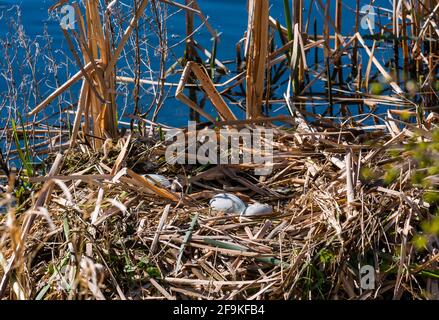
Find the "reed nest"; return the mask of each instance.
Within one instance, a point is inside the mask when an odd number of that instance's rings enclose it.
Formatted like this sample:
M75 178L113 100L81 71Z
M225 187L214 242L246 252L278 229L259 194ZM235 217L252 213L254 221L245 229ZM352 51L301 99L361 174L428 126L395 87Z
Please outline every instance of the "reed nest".
M285 1L285 24L270 15L269 0L248 0L248 28L236 46L236 70L232 72L233 62L219 61L216 54L219 37L195 1L134 1L126 22L118 18L123 11L116 2L89 0L73 6L78 19L78 31L63 31L78 71L41 101L39 92L32 103L22 98L33 95L12 86L2 107L10 104L7 123L1 125L0 141L5 140L5 156L0 152L0 266L0 299L249 299L439 299L438 134L438 1L393 1L392 22L381 26L381 19L366 18L371 35L365 35L360 1L356 1L354 31L343 36L342 16L349 8L339 0L331 7L331 1L311 1L308 17L304 17L303 0ZM226 129L261 126L274 131L272 172L265 176L255 175L255 164L217 165L172 165L164 159L168 144L162 137L172 127L157 120L167 96L173 96L190 109L190 120L197 120L197 128ZM273 214L253 218L211 211L209 200L223 192L232 193L248 204L257 202L273 206ZM168 65L171 54L166 27L168 5L186 15L185 38L174 45L185 47L183 55ZM159 61L160 71L145 74L142 67L152 54L139 49L152 47L141 34L146 25L157 38L154 54ZM212 36L212 51L205 50L194 38L203 25ZM162 174L174 182L168 189L145 178L144 174ZM80 85L75 104L65 106L62 102L76 84ZM124 106L120 104L120 89L127 85L135 86ZM364 267L372 266L373 283L362 285ZM126 71L120 61L132 58L130 52L134 52L133 70ZM146 111L141 101L153 90L152 102ZM50 116L42 115L57 101L60 109ZM17 101L25 101L25 120L17 109ZM311 9L319 12L312 29ZM272 117L278 104L284 115ZM14 69L11 59L6 55L8 71ZM30 51L25 53L30 66L34 65ZM60 122L44 122L59 115ZM19 170L12 167L13 161L20 162ZM195 29L195 16L202 25ZM46 156L42 164L33 160Z
M228 166L170 165L162 160L166 145L157 137L147 138L126 136L118 141L106 140L103 152L94 152L91 148L81 145L56 158L48 178L33 178L34 183L41 183L41 190L33 196L18 215L12 210L0 219L1 231L0 250L3 263L14 255L12 285L6 290L6 296L43 299L342 299L413 299L437 297L437 237L427 244L427 250L418 251L412 241L421 228L421 222L432 218L430 205L422 199L423 191L413 186L411 176L416 164L408 151L396 157L391 150L402 146L414 133L407 129L394 136L386 130L376 131L372 138L353 130L323 129L317 125L287 117L291 128L272 126L275 131L274 168L272 174L261 180L248 166ZM248 218L211 212L208 199L225 190L234 193L246 202L257 201L274 206L273 216ZM150 172L160 173L179 182L180 187L171 191L151 184L139 174ZM376 285L374 290L361 290L359 268L366 264L376 265ZM25 235L26 247L21 242L20 225L25 225L33 214L37 218ZM389 164L401 172L396 179L385 179ZM373 171L373 177L365 177L363 168ZM35 202L44 205L45 210L35 211Z

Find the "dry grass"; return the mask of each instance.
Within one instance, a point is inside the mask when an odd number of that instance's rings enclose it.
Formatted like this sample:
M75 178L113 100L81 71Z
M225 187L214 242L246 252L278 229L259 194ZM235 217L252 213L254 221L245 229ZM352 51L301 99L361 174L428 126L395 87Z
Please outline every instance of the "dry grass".
M9 175L2 178L0 205L8 210L0 216L0 299L371 299L439 299L438 236L433 234L421 247L417 241L426 224L437 215L437 206L424 201L425 190L432 186L412 182L417 173L427 171L433 181L438 174L423 167L410 148L436 142L437 76L438 5L431 1L401 1L394 7L391 26L385 26L372 44L359 30L359 7L356 13L355 34L343 35L343 1L337 1L334 8L317 0L312 8L322 16L323 35L310 31L311 22L300 9L303 1L293 1L293 17L286 26L268 15L269 1L249 0L249 20L244 58L238 45L236 76L218 84L216 74L228 68L194 40L194 13L213 32L195 2L186 2L188 7L166 1L186 12L187 18L186 56L174 65L182 75L179 84L165 82L167 73L161 64L160 79L141 79L139 74L129 77L117 76L117 61L149 1L141 1L116 47L110 47L109 16L103 14L96 1L87 1L81 18L77 39L80 49L68 41L80 70L31 112L35 115L76 82L82 81L72 133L60 130L63 154L55 154L50 148L43 151L49 155L45 162L51 169L46 176L29 177L23 172L10 171L2 156L1 165ZM258 124L275 129L273 173L265 177L254 176L252 163L224 166L168 165L164 158L166 147L161 135L171 128L150 120L133 115L144 130L129 130L121 137L118 132L115 82L135 83L139 94L140 84L158 86L162 96L165 86L177 88L176 97L209 121L200 127L233 128ZM248 203L259 201L275 207L274 215L252 219L210 212L208 202L214 194L232 192ZM362 290L359 270L366 265L375 266L376 280L374 289ZM161 173L174 180L172 189L164 189L141 176L146 173ZM267 107L283 104L291 115L264 119L263 104ZM393 62L383 63L376 53L383 48L381 42L392 43L396 52ZM15 130L4 128L8 135L51 134L49 129L37 131L33 125ZM234 113L239 95L245 99L246 120L239 120ZM276 96L281 78L276 76L286 71L289 85L282 99ZM197 100L197 92L211 101L218 116L208 113ZM403 81L395 69L400 43L406 72ZM345 67L343 58L350 58L351 79L344 79L340 70ZM211 60L209 64L196 63L198 49ZM277 46L272 35L278 32L283 44ZM316 51L314 64L308 59L311 51ZM324 92L313 92L315 84L320 84ZM318 106L326 107L323 112L309 111ZM165 101L160 98L157 103L157 113ZM376 110L383 105L389 109L381 113ZM407 83L415 84L415 93Z
M163 162L164 144L160 140L150 139L146 145L137 138L126 137L114 145L108 142L105 154L83 149L73 149L65 153L55 175L51 178L33 178L34 183L44 183L34 206L27 201L28 210L11 209L3 219L0 245L3 263L15 255L6 298L81 299L238 299L338 299L407 298L416 299L437 297L436 274L437 255L434 250L418 251L411 242L422 222L430 217L429 205L422 200L422 191L412 186L410 177L415 166L408 152L395 159L387 150L400 144L412 134L407 130L394 137L384 130L375 139L375 146L357 144L350 130L335 131L336 136L311 125L304 128L299 124L293 132L277 128L275 136L275 171L263 180L254 177L248 165L224 167L212 166L197 174L197 166L170 166ZM249 219L210 213L207 201L213 195L238 186L237 195L246 201L256 200L273 205L276 211L272 216ZM376 289L361 291L358 271L361 266L378 263ZM171 191L152 185L137 174L146 171L161 172L177 182ZM383 177L389 163L402 172L395 180L386 182ZM363 167L379 174L368 180L358 174ZM19 228L33 216L36 220L31 228ZM46 191L51 181L53 189L48 198ZM344 160L347 150L351 150L350 161Z

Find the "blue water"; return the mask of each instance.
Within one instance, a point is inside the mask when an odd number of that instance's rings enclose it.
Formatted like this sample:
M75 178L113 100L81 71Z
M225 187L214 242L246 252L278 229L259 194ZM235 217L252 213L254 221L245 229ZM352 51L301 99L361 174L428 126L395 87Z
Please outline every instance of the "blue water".
M67 78L78 70L73 60L59 25L57 18L49 15L48 8L55 2L46 0L0 0L0 45L19 39L17 31L11 23L18 20L24 26L21 35L29 41L36 41L28 48L32 56L47 46L47 38L43 37L45 32L52 38L51 43L53 58L58 66L56 77L54 72L55 64L50 64L45 56L40 51L40 55L35 62L35 76L39 94L36 98L27 92L27 88L20 88L18 83L29 74L30 67L22 62L25 55L25 49L22 44L15 56L13 66L17 90L23 90L24 94L12 107L17 109L23 113L33 108L36 102L40 101ZM243 37L247 24L247 0L199 0L200 7L209 20L212 26L221 33L220 42L218 46L218 57L223 60L235 60L235 45ZM172 90L157 120L162 123L178 126L184 125L188 121L189 109L174 99ZM181 41L184 36L184 12L179 12L171 17L168 22L170 46ZM124 116L132 111L131 97L132 87L119 88L121 94L118 101L120 108L120 117L126 120ZM55 103L41 114L39 118L55 113L60 107L75 103L77 99L77 87L72 89L71 94L63 95L62 100ZM345 20L343 33L352 35L354 30L354 15L349 5L354 6L352 1L346 1L343 16ZM282 0L271 1L272 5L270 15L284 23ZM203 28L194 38L210 51L212 44L210 34ZM184 45L179 46L173 49L168 59L166 67L170 67L183 53ZM154 55L154 45L157 39L152 32L149 53L153 69L158 70L158 59ZM323 17L314 8L310 26L310 34L313 30L313 20L317 19L317 33L321 33ZM143 110L147 109L151 101L150 88L144 87L145 93L142 99L141 104ZM4 77L0 77L0 107L5 99L7 89ZM121 61L119 65L121 73L131 76L128 66L132 60L128 56L128 60ZM272 114L288 112L285 107L272 111ZM0 71L4 71L7 67L3 58L0 62ZM5 107L0 112L1 122L5 119ZM141 77L148 77L149 73L144 69ZM179 77L170 77L169 81L177 82ZM304 16L307 17L308 5L304 9ZM195 27L199 26L201 20L197 19ZM211 106L207 105L208 111L213 111ZM171 7L169 12L174 13L175 9ZM121 3L130 3L133 1L126 0ZM308 60L313 61L312 52ZM234 63L229 68L235 70ZM370 1L362 1L363 5ZM64 63L69 60L68 66Z

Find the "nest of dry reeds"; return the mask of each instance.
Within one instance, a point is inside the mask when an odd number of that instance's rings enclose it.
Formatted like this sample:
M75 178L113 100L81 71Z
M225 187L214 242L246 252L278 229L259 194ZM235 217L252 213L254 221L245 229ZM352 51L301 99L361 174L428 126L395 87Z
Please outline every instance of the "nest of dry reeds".
M161 139L128 137L113 142L107 141L102 152L94 152L83 145L56 158L49 177L33 179L43 184L41 190L31 202L44 204L44 210L11 211L2 217L0 247L2 261L14 261L9 270L11 285L6 288L6 297L50 299L344 299L437 298L437 239L427 244L427 250L419 251L413 243L422 222L431 218L431 206L422 199L422 191L413 186L410 176L415 165L409 154L403 153L396 158L387 148L402 142L403 134L397 140L384 132L374 135L374 144L358 143L352 131L341 131L336 135L320 131L309 132L311 125L304 127L300 125L287 129L275 127L274 169L272 175L260 179L246 166L172 166L163 161L165 146ZM234 193L246 202L257 201L270 204L275 208L272 216L249 218L210 212L208 200L214 195L225 190ZM177 188L169 190L151 184L140 175L151 172L160 173L176 181ZM360 268L369 265L374 267L375 283L373 288L362 289ZM25 225L33 214L35 218L24 239L19 225ZM391 179L385 176L390 164L402 173ZM375 172L368 176L363 172Z
M158 113L164 102L165 71L164 60L158 81L118 75L117 62L149 3L144 0L138 2L129 23L113 48L111 29L111 10L102 11L97 1L86 1L83 9L75 5L80 27L76 34L64 33L80 71L28 113L35 116L75 83L82 80L72 131L60 131L58 149L48 138L48 174L38 176L30 163L30 150L21 151L18 134L25 137L32 126L4 128L14 140L26 174L17 181L2 157L0 163L7 176L1 185L0 215L0 299L312 299L439 299L437 183L439 171L437 167L439 136L432 130L439 116L433 112L437 107L437 29L435 17L439 7L415 1L393 8L393 34L379 34L394 40L396 62L401 42L404 62L404 82L377 59L378 42L374 41L371 48L359 31L360 9L357 2L355 33L349 36L342 36L342 2L337 0L335 22L330 15L330 3L315 2L324 17L323 35L310 35L302 13L303 1L294 1L294 16L290 14L289 2L285 0L286 28L269 15L268 1L249 0L249 21L245 39L245 55L241 57L241 41L237 46L237 75L222 84L215 83L217 69L227 69L209 52L210 68L200 62L194 37L194 14L200 17L217 42L218 35L210 27L195 1L183 4L162 0L186 11L186 55L181 60L181 82L166 84L177 89L174 96L189 107L195 117L203 116L210 123L197 126L231 129L235 127L261 125L274 130L273 171L267 176L256 176L253 164L219 165L170 165L165 158L167 144L160 135L171 128L156 123ZM158 86L160 94L155 96L156 110L151 121L135 113L129 130L119 132L115 89L117 83L134 83L137 103L141 83ZM257 202L271 205L275 210L269 216L249 217L212 212L209 203L211 197L224 192L233 193L247 203ZM271 86L277 86L271 73L288 73L288 88L282 99L275 99ZM229 102L239 105L231 89L239 86L245 99L246 120L238 120ZM263 118L263 107L283 103L291 115L272 118ZM171 188L166 188L150 181L142 175L159 173L174 181ZM307 54L311 50L323 50L323 61L308 66ZM196 101L197 93L210 100L216 114L211 114ZM343 78L343 58L349 57L352 71L350 80ZM316 81L323 85L325 92L316 94L311 89ZM314 109L321 102L328 106L322 116ZM359 53L362 49L368 63L364 73ZM419 86L419 92L410 92L408 74L413 76L412 86ZM279 34L282 46L275 46L274 31ZM382 104L388 107L384 116L377 111ZM352 114L347 108L356 105L359 112ZM157 2L153 1L153 7L158 24ZM135 131L134 119L141 124L139 132ZM383 79L379 84L369 80L379 77ZM383 93L382 87L393 92L388 95ZM410 37L406 20L411 20ZM160 41L160 51L168 46ZM335 112L334 105L340 105L340 112ZM52 150L67 150L56 155Z

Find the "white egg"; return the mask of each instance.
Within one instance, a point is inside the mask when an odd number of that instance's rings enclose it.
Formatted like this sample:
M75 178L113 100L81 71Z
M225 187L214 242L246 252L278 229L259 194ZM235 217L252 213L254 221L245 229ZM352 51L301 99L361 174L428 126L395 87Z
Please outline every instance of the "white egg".
M153 174L147 174L142 176L148 180L148 181L155 184L155 185L159 184L162 187L167 188L171 187L171 182L165 177L161 175Z
M235 195L231 194L223 193L225 194L219 194L213 197L210 202L210 206L213 211L222 212L229 214L241 214L246 210L246 206L242 200Z
M249 205L246 209L242 214L242 216L247 217L252 217L259 216L270 215L273 213L273 209L271 206L264 204L259 203L256 203Z

